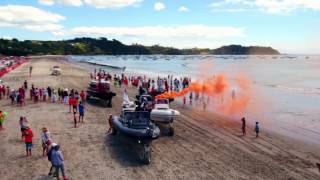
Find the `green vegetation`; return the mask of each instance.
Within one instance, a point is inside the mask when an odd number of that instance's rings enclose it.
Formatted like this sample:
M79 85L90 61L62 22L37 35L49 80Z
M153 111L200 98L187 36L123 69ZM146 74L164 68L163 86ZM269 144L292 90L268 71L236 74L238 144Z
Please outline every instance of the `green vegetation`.
M255 46L245 47L238 45L224 46L220 48L212 50L208 49L201 49L197 48L187 49L178 49L170 47L163 47L158 45L150 46L145 46L137 44L126 45L116 40L109 40L106 38L101 38L97 39L93 38L76 38L71 40L51 41L34 41L30 40L20 41L16 39L8 40L4 39L0 39L0 54L12 56L17 55L23 56L30 55L100 55L143 55L156 54L179 55L187 55L210 54L214 54L221 55L225 54L230 55L248 55L252 54L267 55L273 55L280 53L276 50L275 50L270 47L259 47Z

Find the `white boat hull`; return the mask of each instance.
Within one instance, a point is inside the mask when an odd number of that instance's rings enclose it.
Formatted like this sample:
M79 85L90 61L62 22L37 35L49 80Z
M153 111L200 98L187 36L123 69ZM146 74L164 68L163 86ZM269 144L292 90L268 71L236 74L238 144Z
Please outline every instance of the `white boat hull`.
M151 120L155 121L156 122L168 123L172 123L175 117L176 119L179 115L180 117L180 112L176 110L170 109L165 110L153 109L150 114L151 118Z

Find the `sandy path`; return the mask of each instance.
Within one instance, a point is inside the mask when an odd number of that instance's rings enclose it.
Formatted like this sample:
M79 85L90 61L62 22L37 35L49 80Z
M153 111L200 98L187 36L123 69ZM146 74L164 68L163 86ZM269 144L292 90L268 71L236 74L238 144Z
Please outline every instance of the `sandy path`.
M261 138L255 140L253 133L249 132L248 136L244 138L239 137L239 124L225 119L217 115L191 109L182 109L179 105L175 105L184 114L175 123L175 137L161 137L152 144L152 163L148 166L140 164L133 146L129 145L125 139L117 136L109 136L105 134L106 128L106 114L110 112L119 115L121 99L120 89L116 89L118 95L114 100L112 109L105 108L90 104L86 104L86 122L78 128L73 128L72 115L68 113L67 106L62 104L41 103L37 104L27 101L27 105L22 108L11 106L8 100L0 100L0 109L9 112L9 117L5 124L5 131L0 131L0 179L47 179L46 175L50 165L46 158L43 158L40 140L40 129L44 126L49 127L53 139L61 145L65 158L66 173L70 179L291 179L320 179L320 174L314 163L320 162L320 147L308 145L297 141L271 133L263 133ZM2 79L12 87L17 87L26 79L37 86L46 86L74 88L81 90L85 88L89 80L88 72L83 69L68 63L48 58L44 59L35 59L13 71ZM27 117L35 134L33 156L29 158L25 158L24 145L21 141L18 120L20 114ZM49 75L49 68L58 63L63 69L62 76L55 77ZM35 69L32 78L27 77L28 69L31 63ZM135 94L135 89L131 89L129 93L133 98Z

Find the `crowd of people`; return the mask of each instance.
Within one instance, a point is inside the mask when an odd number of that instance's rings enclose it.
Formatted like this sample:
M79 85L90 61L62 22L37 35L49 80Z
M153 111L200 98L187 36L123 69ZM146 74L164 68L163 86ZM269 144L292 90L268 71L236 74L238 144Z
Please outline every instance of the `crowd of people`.
M29 89L29 83L25 80L22 85L22 86L17 89L12 89L8 86L0 85L0 99L6 98L11 100L12 105L17 104L17 106L22 106L26 105L26 92L29 91L30 101L36 103L40 102L61 103L68 105L68 113L73 113L74 127L77 128L79 123L84 123L85 108L86 94L83 90L79 91L75 89L68 90L67 88L36 87L33 83ZM185 77L179 78L175 78L171 75L164 77L158 77L154 79L150 78L146 78L146 76L126 76L123 74L118 75L116 74L112 75L100 69L97 74L96 69L91 75L91 79L114 81L115 87L128 86L138 87L140 95L144 92L152 93L157 92L163 93L164 92L178 92L187 87L191 84L191 78ZM59 172L61 172L64 179L67 179L65 174L64 165L64 159L59 145L53 141L48 128L43 126L41 133L42 155L47 156L52 166L50 167L49 175L59 178ZM21 137L25 144L26 152L26 156L32 156L33 141L34 135L30 125L26 117L21 116L19 122L21 134ZM193 101L202 102L205 111L207 104L209 104L210 98L205 99L204 97L198 93L189 92L189 104L192 105ZM7 113L0 111L0 130L2 130L5 119L7 117ZM241 120L241 127L242 135L246 136L246 120L244 116ZM109 126L107 133L111 132L112 126L112 114L109 114L107 122L108 122ZM257 138L259 137L260 129L259 121L258 123L257 121L254 128ZM187 97L183 96L183 107L187 106ZM32 68L30 68L29 73L31 77Z

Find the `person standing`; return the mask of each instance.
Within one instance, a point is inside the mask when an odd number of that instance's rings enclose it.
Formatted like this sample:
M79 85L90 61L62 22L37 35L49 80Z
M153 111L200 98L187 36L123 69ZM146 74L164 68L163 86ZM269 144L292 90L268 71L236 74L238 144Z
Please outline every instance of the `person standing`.
M4 112L0 111L0 130L3 130L4 129L3 126L5 118L5 116Z
M28 84L26 79L24 82L24 89L27 90L28 88Z
M26 118L26 117L21 116L19 122L21 133L21 137L23 142L24 135L25 134L23 134L26 129L28 126L28 122Z
M83 124L84 120L84 110L85 112L84 106L82 101L81 100L78 106L79 116L79 122L82 122Z
M82 90L80 94L81 101L84 102L85 102L86 96L85 92Z
M43 127L42 130L41 136L42 142L43 152L43 156L45 156L48 152L48 147L51 141L50 134L50 133L46 127Z
M259 136L260 129L259 124L259 122L256 122L255 129L256 134L256 138L260 137Z
M53 89L52 88L48 86L47 89L47 90L49 101L51 101L52 95L52 94Z
M30 66L29 69L29 76L31 77L32 72L33 68L33 66Z
M33 132L30 127L26 127L26 128L23 133L23 135L25 139L26 150L27 156L31 156L32 155L32 151L33 143L32 145Z
M48 150L47 154L48 160L51 164L50 170L49 171L48 176L51 176L53 173L53 167L51 159L52 152L54 147L58 145L57 144L53 142L50 142L49 146L48 144Z
M244 116L241 120L242 124L242 133L244 137L246 134L246 121Z
M52 151L51 154L51 162L53 166L55 169L55 171L54 176L57 177L57 180L61 179L59 177L59 171L61 171L62 175L64 180L67 180L67 177L65 176L64 165L64 158L62 152L60 151L60 147L61 146L57 145L55 146L54 146Z
M77 121L76 112L77 114L76 110L73 110L74 122L74 127L77 128Z
M107 132L108 133L110 133L112 130L113 126L112 121L113 116L110 112L108 120L109 128Z

